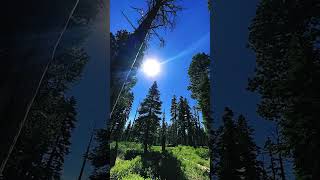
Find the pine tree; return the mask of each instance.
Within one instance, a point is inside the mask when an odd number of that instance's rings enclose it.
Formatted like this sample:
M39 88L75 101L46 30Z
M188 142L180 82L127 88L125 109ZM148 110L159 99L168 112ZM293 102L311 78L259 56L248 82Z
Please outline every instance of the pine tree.
M47 179L52 177L57 178L59 177L63 166L64 158L69 152L71 134L76 122L76 100L72 97L66 95L67 90L79 79L83 69L88 60L87 54L82 49L75 48L68 49L56 59L50 67L41 87L38 95L31 110L25 126L21 133L12 155L8 162L7 166L4 173L5 178L10 179L18 179L43 178Z
M171 126L169 127L170 137L169 139L171 144L176 145L177 145L178 128L177 119L178 121L178 106L176 96L174 95L171 101L171 105L170 109L171 119L170 117Z
M281 133L285 138L283 152L291 152L294 160L294 167L298 178L307 179L320 179L320 157L319 153L313 153L320 151L320 126L318 118L320 114L318 110L320 106L318 99L320 98L319 90L320 88L319 40L320 34L319 26L320 22L319 5L319 1L315 0L297 1L286 1L262 0L258 6L255 17L250 25L249 46L256 53L256 65L255 76L249 80L248 90L260 93L262 98L258 106L258 113L266 119L274 121L280 126Z
M187 133L187 143L185 144L192 146L194 143L194 128L193 117L191 111L191 109L188 102L186 98L184 98L184 104L185 114L184 118L185 116L185 121Z
M264 174L263 170L261 166L261 162L258 161L257 158L259 152L259 148L258 147L255 143L252 136L253 136L253 129L248 126L247 121L243 115L239 115L237 123L237 128L239 143L237 148L240 153L240 166L244 171L240 173L240 177L242 177L245 179L254 180L259 179L263 179L263 174Z
M159 129L160 125L160 122L161 118L159 117L161 114L161 106L162 102L160 100L160 95L157 84L158 83L154 82L149 90L147 97L144 100L141 104L141 106L139 110L139 116L137 120L136 121L136 126L138 126L141 134L141 138L143 142L144 148L144 153L148 153L148 148L151 143L155 141L155 132Z
M18 7L17 4L11 1L7 2L0 7L0 13L2 18L11 20L3 21L2 25L1 32L7 35L1 37L0 48L0 71L1 73L0 102L0 163L2 163L19 129L19 125L26 113L26 108L33 96L44 69L44 68L51 56L53 47L56 42L68 15L76 2L72 0L62 0L50 1L34 0L32 3L28 2L21 2ZM73 47L79 47L80 43L87 37L90 24L94 19L98 11L98 0L84 0L79 2L77 9L74 13L70 21L66 31L63 35L63 39L68 39L69 44L65 43L67 41L61 41L55 55L55 59L60 55L65 53L65 49L70 49Z
M195 55L194 55L191 63L188 70L188 74L190 79L190 85L188 86L188 90L191 90L192 94L192 98L196 99L202 112L206 131L209 133L211 120L210 115L210 84L209 80L210 74L209 76L210 70L209 68L210 64L210 56L204 53L199 53Z
M249 127L245 118L243 115L238 116L238 121L234 122L233 117L233 113L231 109L225 107L225 112L222 118L223 120L223 125L217 132L219 133L217 138L218 142L216 147L214 150L218 155L217 159L219 161L214 163L217 169L217 176L221 179L240 179L257 180L266 178L265 172L262 167L262 163L257 160L259 149L255 143L252 136L253 130Z
M185 115L186 117L185 109L185 105L184 98L181 96L180 95L178 106L178 119L177 123L178 129L178 144L186 145L187 143L187 137L186 130L187 128L186 124L187 126L185 119L186 121Z
M221 133L218 142L219 163L218 164L218 175L219 179L224 180L228 180L232 179L235 180L240 179L238 170L240 166L240 155L237 149L237 143L238 143L237 139L236 126L234 123L233 119L233 115L234 115L232 110L228 108L225 108L223 118L222 116L223 123L223 127L221 127Z
M95 180L99 180L108 179L110 176L109 172L111 168L107 166L110 165L110 160L114 155L110 149L108 140L106 140L107 134L108 134L108 130L103 129L99 129L96 134L95 138L97 142L99 142L97 146L93 148L92 152L90 153L89 158L93 167L94 167L92 174L90 175L90 179Z

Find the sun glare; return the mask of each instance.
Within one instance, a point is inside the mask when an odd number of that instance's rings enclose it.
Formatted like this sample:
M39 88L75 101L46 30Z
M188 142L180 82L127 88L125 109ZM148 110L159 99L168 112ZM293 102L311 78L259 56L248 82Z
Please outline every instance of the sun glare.
M148 59L144 61L142 65L142 69L144 73L148 76L153 77L160 73L160 64L157 60L153 59Z

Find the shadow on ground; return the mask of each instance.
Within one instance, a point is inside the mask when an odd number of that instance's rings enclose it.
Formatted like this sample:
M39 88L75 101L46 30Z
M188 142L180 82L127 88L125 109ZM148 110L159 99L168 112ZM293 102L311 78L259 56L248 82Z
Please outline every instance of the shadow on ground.
M134 158L139 155L142 157L142 161L143 167L142 171L140 173L142 176L147 177L158 178L166 180L174 180L178 179L181 180L185 180L187 179L184 174L181 170L181 165L180 161L176 158L169 152L165 152L163 153L155 151L148 152L147 154L143 154L141 151L131 150L132 151L127 151L125 155L124 156L126 160L130 160Z

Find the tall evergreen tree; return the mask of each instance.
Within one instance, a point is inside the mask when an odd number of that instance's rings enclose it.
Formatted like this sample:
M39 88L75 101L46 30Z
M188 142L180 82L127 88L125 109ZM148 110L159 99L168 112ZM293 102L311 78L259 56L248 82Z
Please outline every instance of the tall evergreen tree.
M228 180L232 179L235 180L240 179L238 170L240 169L240 155L237 149L237 139L236 126L234 123L233 119L233 115L234 115L232 110L228 108L225 108L223 118L222 116L223 123L223 127L221 127L221 133L218 142L219 163L218 164L218 175L219 179L224 180Z
M136 126L139 127L140 132L144 147L144 153L148 153L148 148L151 143L155 141L155 132L159 129L160 125L161 115L161 106L162 102L160 100L160 93L156 82L154 82L149 90L147 97L144 100L141 104L141 106L139 110L139 116L137 120L136 121Z
M175 145L177 144L178 128L177 122L178 118L178 106L176 96L174 95L171 101L170 113L171 117L170 119L171 125L169 129L170 138L169 139L171 144Z
M254 91L260 94L262 98L258 108L258 113L263 117L270 120L275 120L280 125L281 133L285 136L286 144L284 151L291 152L294 159L294 167L298 178L306 179L320 179L320 157L319 153L313 153L320 151L320 124L318 118L320 114L319 94L320 86L319 42L320 32L319 28L320 20L319 6L320 2L316 0L296 1L284 0L286 1L262 0L257 8L256 15L250 26L249 43L250 48L254 50L256 55L256 71L255 75L249 82L249 90Z
M240 172L240 177L244 178L245 179L252 180L263 179L264 177L264 172L261 166L261 162L258 161L257 158L259 152L259 148L258 147L255 143L252 136L253 136L253 129L249 127L247 121L243 115L238 116L237 126L237 130L239 142L238 143L238 148L237 148L240 153L240 166L244 171Z
M75 3L73 0L65 0L47 1L35 0L31 2L20 2L18 7L16 2L8 1L1 6L0 15L6 20L2 22L1 34L6 34L1 37L0 48L0 69L1 75L0 100L0 163L2 163L6 156L15 136L18 132L20 123L24 118L28 106L33 96L46 65L51 57L53 48L56 42L70 12ZM68 39L69 44L62 40L59 45L55 54L55 59L60 55L65 53L65 49L70 49L75 46L79 47L79 45L87 36L93 21L98 11L99 0L84 0L79 2L77 8L69 22L67 29L62 39Z
M56 59L50 67L31 110L25 126L21 133L12 155L8 162L7 166L4 173L4 178L9 179L42 179L59 178L63 165L65 155L69 154L69 149L72 130L75 126L76 118L76 102L74 98L66 95L67 91L75 82L79 80L83 68L89 59L87 55L82 49L75 48L68 49Z
M233 113L231 109L225 108L224 116L222 117L223 121L223 126L219 129L218 140L216 149L218 156L216 159L218 159L217 166L217 176L221 179L243 179L254 180L265 179L266 177L265 173L262 167L262 163L256 159L259 153L258 148L253 139L253 130L248 125L246 120L243 115L240 115L236 123L233 119Z
M178 129L178 143L181 144L186 145L187 143L187 136L186 132L187 128L186 124L187 126L185 119L186 121L185 105L184 98L181 96L180 95L178 106L178 119L177 123Z
M202 112L203 120L205 128L204 127L208 140L209 144L210 154L211 163L214 161L214 154L210 151L215 148L213 147L216 142L214 142L214 137L212 113L210 110L210 61L210 56L204 53L199 53L194 55L191 63L188 70L188 74L190 79L190 84L188 88L192 93L192 98L196 99L200 108ZM210 164L210 172L214 172L213 168L214 164Z
M188 102L186 98L184 98L184 104L185 114L184 118L185 116L185 121L187 133L187 143L185 144L192 146L190 145L194 145L194 127L195 123L194 125L193 120L194 119L192 115L191 109Z
M188 74L190 79L190 84L188 88L192 93L192 98L196 99L202 112L205 126L207 132L210 128L210 123L212 123L210 117L210 84L209 80L210 76L210 67L209 69L210 63L210 56L204 53L199 53L195 55L194 55L191 63L188 70Z

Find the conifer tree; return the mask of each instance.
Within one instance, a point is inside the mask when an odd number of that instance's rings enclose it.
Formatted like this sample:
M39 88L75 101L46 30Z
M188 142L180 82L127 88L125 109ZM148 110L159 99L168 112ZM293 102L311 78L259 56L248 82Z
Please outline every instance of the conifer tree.
M30 179L31 177L41 179L59 178L64 162L64 158L69 152L71 134L76 122L76 101L74 97L68 97L66 94L67 90L79 79L83 68L89 59L83 49L73 48L67 50L56 59L50 67L41 87L38 95L31 110L25 126L21 133L11 157L8 162L7 166L4 173L4 177L8 179Z
M161 114L161 106L162 102L160 100L160 93L156 82L154 82L149 90L147 97L144 100L141 104L141 106L139 110L139 116L137 120L136 121L136 125L138 128L140 132L144 147L144 153L148 153L148 148L151 143L155 141L156 136L155 132L158 130L160 126L160 122L161 118L159 117Z
M183 103L184 107L184 111L185 115L184 116L184 120L187 134L186 132L186 137L187 135L186 139L186 145L193 145L194 131L194 125L192 121L193 119L190 107L188 102L186 98L185 97Z
M263 170L261 166L261 162L258 161L257 158L259 152L259 148L258 147L255 143L252 136L253 136L253 129L249 127L247 121L243 115L239 115L237 123L237 128L239 143L237 148L240 153L240 166L243 170L245 170L240 173L240 177L242 177L245 179L262 179L264 174Z
M240 166L240 155L238 151L237 150L237 139L236 126L234 123L233 119L233 115L234 115L232 110L228 108L225 108L223 117L222 118L223 122L223 126L221 128L221 133L218 142L218 152L219 156L218 171L218 176L220 180L228 180L232 179L235 180L240 179L238 170Z
M294 167L298 178L305 179L320 179L320 154L315 152L320 152L320 146L319 139L320 135L319 112L320 104L318 100L320 97L319 91L320 87L319 40L320 34L319 26L320 22L319 5L319 0L293 1L287 0L283 1L265 0L260 2L256 11L256 15L249 28L249 47L256 53L256 65L255 76L249 80L248 90L260 93L262 98L258 106L258 113L266 119L274 121L280 126L281 133L285 138L283 152L291 152L294 160Z
M185 105L184 98L181 96L180 95L178 106L178 122L177 120L178 128L178 143L181 144L186 145L187 143L186 125L185 116L186 116L185 111Z
M18 7L15 2L9 1L4 4L0 7L0 13L2 18L11 20L3 21L1 31L5 36L1 36L0 49L0 70L1 74L0 99L0 163L4 162L14 138L19 133L19 126L25 116L27 107L33 97L45 67L51 57L53 48L56 42L70 12L75 3L73 0L63 0L49 1L35 0L31 2L20 2ZM55 54L55 60L62 54L65 54L65 49L69 49L80 46L84 39L88 36L90 28L98 12L99 0L84 0L79 2L77 8L72 17L62 39L66 39L69 43L65 43L66 41L61 41Z
M217 156L218 162L214 164L218 165L217 166L217 176L221 179L238 179L261 180L266 178L266 174L263 169L261 162L257 160L259 150L253 139L253 130L249 127L245 118L243 115L238 116L238 121L234 122L233 117L233 113L231 109L225 107L225 111L223 117L223 126L219 130L217 147L213 150L217 151L218 157Z
M202 112L206 131L209 133L208 131L210 128L211 119L210 116L210 81L209 83L210 74L209 76L210 70L209 68L210 64L210 56L204 53L199 53L195 55L194 55L191 63L188 70L188 74L190 79L190 85L188 86L188 90L191 90L192 94L192 98L196 99Z
M171 125L169 129L170 137L171 144L175 145L177 144L178 128L178 123L177 125L178 117L178 106L176 96L174 95L171 101L171 105L170 110L171 117L170 119Z

